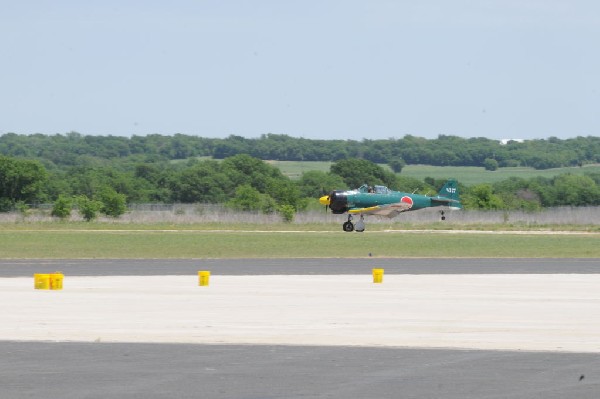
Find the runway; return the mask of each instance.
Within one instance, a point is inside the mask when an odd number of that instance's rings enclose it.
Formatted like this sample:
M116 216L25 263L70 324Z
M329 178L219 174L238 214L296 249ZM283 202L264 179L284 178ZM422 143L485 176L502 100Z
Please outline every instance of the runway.
M370 273L372 268L384 268L386 274L541 274L600 274L600 259L589 259L575 258L571 259L471 258L374 258L308 258L286 259L137 259L29 260L0 260L0 277L29 277L36 273L64 272L68 276L125 276L194 275L199 270L209 270L215 275L351 275Z
M460 398L595 398L600 387L600 311L600 261L596 259L365 259L207 260L124 260L0 261L3 324L0 328L0 375L2 379L2 397L123 398L201 397L212 398L418 398L427 397ZM32 290L32 273L58 270L65 272L65 290L56 292ZM213 274L210 287L196 287L195 276L198 270L210 270ZM385 268L384 285L374 285L369 281L371 267ZM201 309L208 304L212 310L207 313Z
M0 342L1 398L6 399L36 398L87 399L112 399L135 398L155 399L174 398L244 399L275 398L374 398L442 398L446 399L483 398L534 398L539 399L598 398L600 357L594 354L564 354L544 352L522 352L342 347L322 347L218 345L58 343L24 343Z

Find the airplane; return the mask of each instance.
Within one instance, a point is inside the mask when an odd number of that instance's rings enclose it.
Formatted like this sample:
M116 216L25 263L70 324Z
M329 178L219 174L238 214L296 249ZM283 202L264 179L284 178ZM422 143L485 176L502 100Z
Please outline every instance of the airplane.
M430 207L447 206L451 209L463 209L459 197L458 185L455 179L449 179L435 196L430 196L394 191L385 186L376 185L372 187L365 184L355 190L335 190L319 199L319 202L329 208L335 214L348 213L348 219L342 226L345 232L361 232L365 231L364 215L372 215L385 216L391 218L397 216L400 212L412 211ZM353 215L360 214L360 221L352 223ZM441 210L442 220L445 220L444 212Z

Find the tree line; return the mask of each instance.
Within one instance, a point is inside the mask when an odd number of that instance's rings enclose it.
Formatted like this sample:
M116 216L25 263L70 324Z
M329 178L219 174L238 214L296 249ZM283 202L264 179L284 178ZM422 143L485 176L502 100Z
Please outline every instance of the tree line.
M0 155L41 160L47 168L73 166L96 160L119 159L127 158L151 162L188 159L194 157L210 157L216 159L224 159L241 153L263 160L302 161L326 161L333 162L350 158L357 158L379 163L402 165L407 164L422 164L440 166L479 166L491 169L499 167L526 166L541 169L581 165L591 163L600 163L600 137L578 137L564 140L553 137L547 139L529 140L523 142L513 141L503 144L498 141L485 138L462 138L454 136L440 135L435 140L408 135L398 139L394 138L378 140L321 140L298 138L277 134L266 134L256 138L248 138L232 135L226 138L208 138L179 134L168 136L156 134L129 137L111 136L85 136L75 132L65 134L47 135L38 134L22 135L7 133L0 136Z
M39 203L52 203L54 216L67 217L73 207L77 207L87 221L93 219L98 211L115 218L125 212L127 203L220 203L237 210L281 213L285 220L292 220L295 212L318 206L317 198L335 189L356 188L364 183L386 185L392 189L430 195L436 193L445 182L431 178L420 180L403 176L365 159L349 158L333 163L329 172L307 171L297 180L291 180L277 168L259 159L246 154L237 154L221 161L192 158L183 162L134 160L128 159L122 161L90 159L77 165L60 168L46 166L39 160L16 157L0 156L0 211L23 209ZM588 173L584 175L563 174L552 178L535 177L530 179L512 178L493 184L483 184L467 187L460 185L461 198L466 209L519 209L532 211L551 206L600 206L600 173Z

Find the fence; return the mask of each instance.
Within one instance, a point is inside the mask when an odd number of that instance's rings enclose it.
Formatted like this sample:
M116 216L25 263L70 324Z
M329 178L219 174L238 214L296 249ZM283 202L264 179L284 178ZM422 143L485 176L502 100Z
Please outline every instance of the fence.
M549 208L536 212L512 211L483 211L449 210L445 208L430 208L412 212L405 212L393 219L370 216L366 218L369 224L386 224L393 228L400 228L404 225L425 225L441 221L440 210L444 210L446 219L443 223L450 227L458 225L489 224L552 225L600 225L600 207L571 207ZM176 224L221 223L275 224L283 221L278 213L264 214L257 212L239 212L217 204L131 204L124 215L118 218L99 216L96 221L110 223L169 223ZM44 206L31 210L24 214L19 212L0 213L0 223L47 222L58 220L50 215L50 209ZM320 224L341 223L346 220L347 215L336 215L323 211L298 212L295 216L293 224ZM74 221L83 221L75 210L69 220Z

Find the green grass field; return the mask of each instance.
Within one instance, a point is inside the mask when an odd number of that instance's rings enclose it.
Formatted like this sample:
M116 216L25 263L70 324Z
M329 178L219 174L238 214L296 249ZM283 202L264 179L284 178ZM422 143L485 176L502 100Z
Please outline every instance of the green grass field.
M329 172L332 162L301 161L266 161L267 163L280 169L283 174L295 180L300 178L301 174L305 172L315 170L325 172Z
M415 178L422 180L426 177L431 177L438 179L456 178L458 181L467 186L484 183L493 183L507 179L511 177L518 177L527 179L539 176L549 178L562 174L567 173L583 175L586 172L600 172L600 165L589 165L582 167L570 167L541 170L523 167L501 168L495 171L487 171L482 167L440 167L425 165L408 165L402 170L402 175Z
M553 258L600 258L599 234L553 235L536 235L457 233L452 234L372 232L362 233L289 231L278 232L174 230L169 231L149 230L52 230L0 230L0 258L7 259L27 258L34 259L135 258L149 259L158 258L261 258L328 257L388 257L451 257L530 257Z
M455 178L461 183L468 186L483 183L492 183L504 180L514 176L528 179L534 177L540 176L549 178L563 173L582 174L586 172L600 172L600 165L587 165L583 167L570 167L541 170L526 167L500 168L496 171L487 171L482 167L457 167L449 166L445 167L425 165L407 165L401 173L404 176L416 178L422 180L426 177L431 177L437 179ZM289 161L269 161L270 164L277 167L286 175L293 179L298 179L303 172L314 170L326 172L330 171L331 162L311 162ZM387 168L387 165L379 165Z

